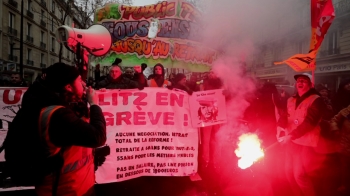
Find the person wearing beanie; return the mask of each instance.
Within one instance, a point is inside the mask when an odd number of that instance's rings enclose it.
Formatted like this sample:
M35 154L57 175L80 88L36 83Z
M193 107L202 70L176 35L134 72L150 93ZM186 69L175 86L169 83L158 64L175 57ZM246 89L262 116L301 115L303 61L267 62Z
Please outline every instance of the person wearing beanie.
M94 195L94 185L95 181L94 170L94 161L92 149L104 145L106 141L106 123L101 108L97 105L98 98L94 91L90 86L86 91L86 95L87 101L90 105L89 112L90 117L89 121L83 119L75 113L74 106L81 101L85 90L84 84L78 71L75 67L67 65L63 63L56 63L47 68L45 77L39 78L30 86L23 96L21 108L14 119L5 142L5 159L13 157L10 152L16 152L16 157L20 156L27 161L30 160L39 165L44 165L39 160L47 160L47 164L42 167L35 168L37 176L32 177L37 180L35 184L36 195ZM15 139L11 138L11 135L16 135ZM44 170L47 175L44 175Z
M163 65L159 63L154 66L153 71L152 78L148 80L147 84L148 84L149 87L164 87L171 86L171 82L165 79L165 70Z
M193 91L187 86L187 82L186 75L181 73L179 73L175 76L174 80L174 84L172 84L171 88L174 88L179 89L185 91L190 95L192 95Z

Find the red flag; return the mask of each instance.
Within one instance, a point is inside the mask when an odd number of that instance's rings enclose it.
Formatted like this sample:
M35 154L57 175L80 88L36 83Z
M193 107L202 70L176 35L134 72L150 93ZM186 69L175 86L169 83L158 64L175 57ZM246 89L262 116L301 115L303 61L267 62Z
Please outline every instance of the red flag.
M333 4L332 5L332 0L311 0L311 19L312 35L312 39L310 45L310 50L318 50L335 16Z
M315 70L316 66L315 67L315 62L318 50L335 16L334 9L332 2L332 0L311 0L311 36L310 49L308 54L297 54L282 62L275 62L276 65L285 63L298 72L310 71Z

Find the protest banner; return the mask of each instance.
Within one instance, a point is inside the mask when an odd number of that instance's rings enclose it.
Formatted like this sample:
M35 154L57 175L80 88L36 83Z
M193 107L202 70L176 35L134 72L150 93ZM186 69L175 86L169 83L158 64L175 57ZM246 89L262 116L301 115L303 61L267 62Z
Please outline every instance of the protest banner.
M193 128L191 124L188 94L184 92L174 91L164 88L146 88L142 91L136 90L108 90L105 92L99 92L99 103L104 113L107 124L107 140L105 148L109 148L109 154L105 157L95 173L97 183L105 183L122 181L142 176L186 176L197 172L198 139L197 129Z
M115 58L123 59L122 66L130 66L139 65L143 63L153 66L157 63L161 63L167 68L176 68L185 69L194 72L202 72L209 71L210 66L217 57L217 51L213 50L200 42L204 39L201 36L204 23L200 21L201 16L201 12L188 2L181 0L174 0L170 1L162 1L155 4L140 6L132 6L115 3L107 4L103 7L96 10L94 23L103 25L110 31L113 43L109 54L103 57L96 58L92 63L93 66L99 64L102 66L109 66L114 62Z
M196 92L193 93L189 100L191 111L191 118L193 127L202 127L220 124L227 122L226 108L225 99L222 88L217 90L212 90Z
M4 87L0 87L0 98L1 96L0 105L0 147L3 142L6 136L8 128L9 123L12 122L12 121L15 116L21 105L21 101L24 93L27 89L28 88ZM5 161L4 156L4 152L3 152L1 153L0 154L0 162L1 162Z
M107 141L106 146L101 148L108 148L109 154L105 157L105 161L100 164L96 172L96 183L105 183L121 181L142 176L184 176L196 173L197 169L198 143L198 136L197 129L192 127L189 104L189 96L186 92L178 91L174 91L164 88L146 88L143 90L117 90L97 91L99 99L99 104L101 107L107 123ZM1 101L0 102L2 126L0 130L0 143L1 145L6 136L8 125L15 116L20 106L22 98L26 88L0 88ZM0 162L4 162L4 153L0 153Z

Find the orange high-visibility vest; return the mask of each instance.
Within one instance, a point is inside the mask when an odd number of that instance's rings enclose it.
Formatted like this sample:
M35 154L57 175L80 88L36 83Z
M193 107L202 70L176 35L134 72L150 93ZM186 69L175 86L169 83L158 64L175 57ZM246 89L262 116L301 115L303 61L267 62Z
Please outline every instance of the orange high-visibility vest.
M95 182L94 167L92 148L89 148L77 146L70 146L65 148L63 152L63 158L64 162L59 179L57 190L57 195L71 196L88 195L93 194L93 187ZM52 156L60 152L60 147L55 146L51 141L48 133L50 120L53 113L58 109L64 106L50 106L41 110L40 116L39 127L41 138L47 150L48 156ZM37 195L42 196L40 195L47 196L52 195L52 191L54 176L52 174L45 177L42 183L35 187Z
M154 79L151 79L147 81L148 87L159 87ZM162 86L162 87L166 87L171 85L171 84L168 80L164 80L164 82Z
M288 99L287 106L289 116L288 119L288 125L287 129L289 133L290 132L292 131L303 122L307 114L308 109L312 104L319 96L317 95L311 95L301 102L297 108L295 108L296 104L296 98L292 97ZM301 137L297 139L293 140L293 142L300 145L307 146L316 147L318 143L320 136L320 127L318 124L314 129L309 131L304 135Z

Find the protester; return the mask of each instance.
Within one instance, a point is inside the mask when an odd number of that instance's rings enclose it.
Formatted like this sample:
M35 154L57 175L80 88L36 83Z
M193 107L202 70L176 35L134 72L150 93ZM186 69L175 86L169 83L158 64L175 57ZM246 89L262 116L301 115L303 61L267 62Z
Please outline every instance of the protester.
M98 64L95 66L94 75L96 83L100 81L101 73L100 68L100 64Z
M220 128L220 125L214 125L201 128L201 154L199 158L199 170L200 174L204 179L207 183L207 187L209 192L216 194L217 189L218 185L219 187L218 182L213 182L212 180L218 174L219 170L218 165L219 165L215 157L218 150L216 147L217 143L217 134ZM224 86L223 85L221 79L217 77L217 76L212 69L208 74L208 78L205 79L201 85L200 88L201 91L220 89Z
M193 73L192 72L190 79L187 83L187 86L194 92L199 91L200 86L197 80L197 75L196 75Z
M349 106L343 109L336 115L334 117L330 122L330 130L332 133L333 131L336 136L340 136L339 146L339 150L341 154L341 165L340 163L341 171L341 185L338 189L338 191L344 195L350 195L350 167L349 169L350 161L350 104Z
M45 168L36 168L41 175L44 171L47 175L39 177L36 183L35 188L37 195L94 195L94 185L95 181L92 148L98 147L102 145L106 142L106 123L101 108L97 105L98 98L91 86L86 92L86 97L90 107L90 117L89 121L84 120L81 112L76 110L78 103L84 103L82 99L84 92L84 85L78 71L75 67L67 65L63 63L56 63L47 68L45 79L39 78L30 86L23 96L22 105L11 125L5 143L5 159L10 160L16 157L21 156L28 157L27 161L34 161L35 157L42 157L42 159L50 159L57 156L57 161L50 163L53 165L44 165ZM34 147L30 146L20 147L23 145L22 140L35 144L39 144ZM37 149L34 152L24 153L29 148ZM21 131L20 134L11 131ZM48 168L52 169L47 171Z
M25 82L27 81L22 80L22 79L19 73L12 73L11 76L10 86L13 87L26 87L29 85Z
M155 65L153 69L153 73L151 77L152 78L148 80L147 85L150 87L164 87L171 86L171 82L165 79L165 70L163 65L159 63Z
M172 73L170 73L168 77L168 81L171 81L169 82L174 83L174 81L176 74Z
M350 105L350 79L344 79L340 84L337 92L334 98L334 102L333 100L334 106L334 111L335 113L339 113L341 109L348 107L346 106Z
M93 78L91 77L89 77L87 81L86 86L89 87L91 86L93 89L95 86L95 82Z
M132 80L133 80L134 76L134 70L132 68L128 67L129 68L126 68L124 72L124 76Z
M179 73L175 76L174 80L174 84L170 87L173 88L179 89L185 91L189 94L192 95L193 91L187 86L187 80L185 75L181 73Z
M324 117L324 119L330 120L334 115L333 106L332 102L330 98L329 91L329 89L322 84L318 84L320 85L316 85L315 88L319 93L323 100L325 104L327 109L326 108L326 113Z
M280 102L279 94L274 83L266 82L259 91L257 99L258 103L255 107L257 114L256 116L257 120L257 126L259 133L260 137L263 141L263 146L268 146L276 142L275 131L277 127L276 117L281 112L286 110Z
M324 113L326 107L322 99L314 88L312 88L311 75L306 73L294 75L296 82L297 94L288 99L287 110L288 108L288 114L281 116L277 134L279 141L286 144L286 158L285 162L286 166L286 174L294 196L305 195L311 196L316 195L315 187L313 185L312 180L308 172L313 168L317 168L321 163L317 161L317 157L322 157L314 151L317 146L320 136L320 128L319 123ZM278 136L286 129L286 136L280 137Z

